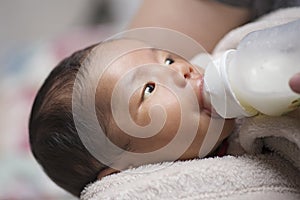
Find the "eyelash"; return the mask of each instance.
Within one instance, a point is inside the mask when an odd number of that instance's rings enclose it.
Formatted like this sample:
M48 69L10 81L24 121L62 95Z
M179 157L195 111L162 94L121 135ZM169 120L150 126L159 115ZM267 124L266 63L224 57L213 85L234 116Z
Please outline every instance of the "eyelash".
M153 83L147 83L144 88L143 91L142 96L142 100L144 100L149 97L154 90L155 88L155 84ZM146 92L147 92L149 96L146 96ZM148 89L149 88L151 89Z
M173 64L175 61L171 58L167 58L166 57L165 62L164 64L169 65ZM169 63L168 64L168 62L169 62Z

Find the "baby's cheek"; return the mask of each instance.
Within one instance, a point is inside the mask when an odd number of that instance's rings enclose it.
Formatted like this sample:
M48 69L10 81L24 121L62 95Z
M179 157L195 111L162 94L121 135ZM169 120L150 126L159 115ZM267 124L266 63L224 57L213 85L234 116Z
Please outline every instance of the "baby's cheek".
M150 118L148 114L147 113L146 107L145 107L143 102L140 102L139 91L136 91L130 98L128 107L129 109L130 115L132 119L136 125L143 126L145 126L150 123Z
M153 111L151 117L161 119L160 122L162 124L162 128L156 133L151 137L137 140L139 148L135 148L140 150L140 152L150 152L158 150L164 147L170 143L178 133L181 118L180 109L178 103L174 104L170 104L170 102L167 104L158 104L158 101L152 100L154 101L144 103L147 104L147 108L141 108L140 111L141 116L138 123L144 126L151 124L150 112L152 106L160 106L162 110L163 108L165 113L163 117L159 112L156 116L155 111Z

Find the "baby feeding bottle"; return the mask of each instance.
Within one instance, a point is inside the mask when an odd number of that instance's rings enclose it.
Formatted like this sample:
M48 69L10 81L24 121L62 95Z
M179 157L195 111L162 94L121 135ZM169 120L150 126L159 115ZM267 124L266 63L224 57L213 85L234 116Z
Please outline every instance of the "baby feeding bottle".
M299 107L300 103L300 95L293 92L290 88L288 83L290 78L295 74L300 71L300 19L286 24L250 33L241 41L236 50L227 50L219 59L208 64L204 77L204 84L203 95L205 100L210 102L215 111L223 118L247 117L256 115L260 113L271 116L280 116Z

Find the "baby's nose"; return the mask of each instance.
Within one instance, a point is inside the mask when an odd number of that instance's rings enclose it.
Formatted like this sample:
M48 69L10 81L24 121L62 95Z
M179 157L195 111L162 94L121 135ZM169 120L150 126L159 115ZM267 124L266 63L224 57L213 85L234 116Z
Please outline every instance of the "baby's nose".
M173 69L174 69L181 75L185 78L190 78L191 76L192 71L193 73L193 68L186 63L176 63L176 64L174 63L173 67L172 65Z

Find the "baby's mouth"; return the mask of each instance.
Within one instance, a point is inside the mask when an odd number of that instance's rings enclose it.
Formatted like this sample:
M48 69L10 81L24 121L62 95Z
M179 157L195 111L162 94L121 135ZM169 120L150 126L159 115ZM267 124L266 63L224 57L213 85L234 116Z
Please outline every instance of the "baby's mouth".
M204 78L204 74L201 81L200 90L200 96L202 104L202 110L207 113L210 117L215 118L222 118L216 111L213 107L211 103L211 97L209 93L205 91L204 86L205 88Z
M205 90L204 76L205 72L201 67L202 70L199 70L200 67L195 67L197 70L198 77L196 83L196 90L199 90L195 92L198 96L198 101L200 109L200 112L204 112L205 113L212 118L218 118L216 119L222 118L216 111L213 107L211 103L211 98L210 94Z
M205 91L204 86L205 88L204 77L205 71L204 69L200 67L194 66L197 72L196 74L198 74L193 78L197 79L196 84L196 90L198 91L195 91L198 97L198 103L200 108L200 112L204 112L208 115L212 117L215 116L216 113L213 108L211 104L210 94L206 92Z

